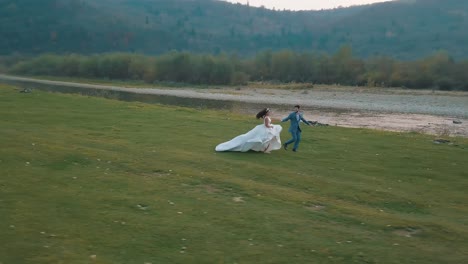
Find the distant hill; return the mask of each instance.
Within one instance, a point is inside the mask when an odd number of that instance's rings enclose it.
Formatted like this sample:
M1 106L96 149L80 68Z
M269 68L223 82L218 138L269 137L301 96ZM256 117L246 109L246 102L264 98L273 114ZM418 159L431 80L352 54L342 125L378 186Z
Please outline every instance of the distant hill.
M158 54L173 50L182 50L207 53L232 52L242 55L251 55L266 49L278 50L282 49L334 52L342 45L350 45L356 55L363 57L378 55L387 55L400 59L413 59L423 57L439 50L445 50L455 58L468 58L468 0L405 0L354 7L320 11L277 11L212 0L0 0L0 54L37 54L46 52L86 54L119 51Z

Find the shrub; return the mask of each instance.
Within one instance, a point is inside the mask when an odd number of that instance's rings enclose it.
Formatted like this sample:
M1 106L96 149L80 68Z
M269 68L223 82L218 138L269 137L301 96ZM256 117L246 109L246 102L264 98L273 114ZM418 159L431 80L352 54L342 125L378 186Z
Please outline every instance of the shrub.
M446 91L454 90L453 89L455 85L452 79L445 78L437 81L437 85L438 89Z

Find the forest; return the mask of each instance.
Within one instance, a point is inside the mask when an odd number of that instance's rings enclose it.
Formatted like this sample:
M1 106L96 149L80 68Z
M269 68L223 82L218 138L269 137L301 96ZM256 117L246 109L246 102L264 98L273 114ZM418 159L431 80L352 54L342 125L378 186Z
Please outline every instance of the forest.
M8 57L0 58L0 62L3 66L3 71L13 74L40 76L59 76L116 80L137 80L149 83L176 83L214 85L243 85L249 82L259 82L302 83L378 87L401 87L415 89L468 90L468 60L455 61L447 52L438 52L419 60L404 61L384 56L379 56L363 59L353 55L352 49L348 46L344 46L331 55L314 52L297 52L290 50L264 51L248 58L243 58L233 54L224 53L216 55L173 51L156 56L128 53L111 53L92 55L71 54L67 55L47 54L28 58Z
M215 54L233 53L245 58L251 57L261 52L287 50L300 53L310 51L332 54L344 45L352 47L354 54L361 58L388 56L401 60L416 60L445 49L455 60L468 58L468 33L468 0L402 0L354 7L315 11L301 11L273 10L212 0L22 0L0 0L0 55L20 54L25 55L37 55L47 53L68 54L73 53L87 55L112 52L123 52L153 55L161 55L172 51Z
M419 89L468 90L468 33L468 0L400 0L369 5L314 11L273 10L213 0L0 0L0 71L14 74L60 76L120 80L140 80L149 83L165 82L212 85L240 85L253 82L303 83L379 87L401 87Z

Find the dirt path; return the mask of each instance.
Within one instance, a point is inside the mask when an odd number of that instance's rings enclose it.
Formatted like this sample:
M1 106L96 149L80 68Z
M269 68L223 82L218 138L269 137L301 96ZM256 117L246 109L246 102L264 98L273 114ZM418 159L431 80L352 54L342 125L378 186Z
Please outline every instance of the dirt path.
M345 88L316 87L308 90L265 89L252 87L244 88L219 88L207 89L185 88L136 88L42 80L20 77L0 75L0 82L14 83L16 82L97 89L129 92L144 94L165 95L189 98L236 101L259 104L259 108L264 106L289 105L300 104L309 120L314 120L331 125L350 127L359 127L395 131L410 131L440 135L447 135L468 137L468 93L460 92L446 92L416 91L389 89ZM273 117L280 118L288 112L284 108L276 110ZM456 124L452 121L461 121L461 124Z

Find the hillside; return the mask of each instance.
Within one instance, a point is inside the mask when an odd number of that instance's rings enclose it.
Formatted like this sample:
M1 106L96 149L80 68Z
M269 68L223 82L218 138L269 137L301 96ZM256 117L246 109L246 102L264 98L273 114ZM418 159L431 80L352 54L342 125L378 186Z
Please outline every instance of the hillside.
M159 54L175 49L209 53L234 52L243 55L251 55L261 50L270 49L274 50L287 49L298 51L313 50L331 53L346 44L351 46L355 54L364 57L380 54L402 59L412 59L426 56L438 50L445 50L455 58L468 58L468 47L461 43L467 43L468 37L464 30L468 25L468 2L463 0L431 0L397 1L364 6L321 11L277 11L211 0L43 0L39 2L35 0L0 0L0 38L0 53L4 55L13 53L34 54L49 52L67 53L71 52L84 54L119 51Z

